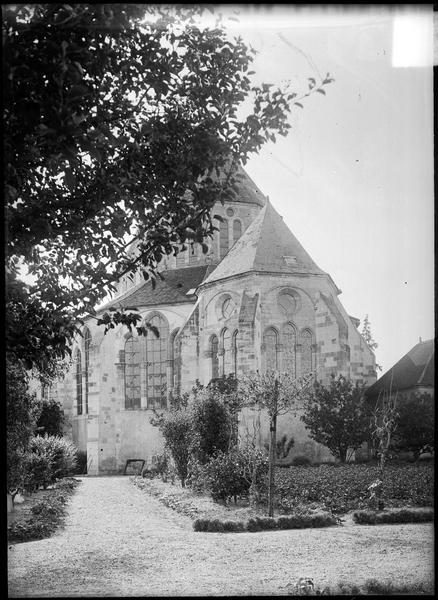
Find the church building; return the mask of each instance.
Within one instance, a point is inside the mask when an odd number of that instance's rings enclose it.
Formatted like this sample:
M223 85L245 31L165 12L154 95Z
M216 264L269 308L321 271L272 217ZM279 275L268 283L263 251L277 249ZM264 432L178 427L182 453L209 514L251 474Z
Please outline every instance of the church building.
M143 320L158 328L159 335L139 336L122 325L107 333L90 317L72 351L73 362L64 379L58 383L56 394L72 427L71 436L79 449L86 450L89 475L122 472L128 458L148 459L162 452L163 442L159 430L150 424L153 408L165 408L169 394L191 390L197 380L204 385L223 375L234 374L237 378L244 373L274 369L300 375L315 371L321 383L328 383L330 375L342 375L370 386L376 379L374 355L358 331L359 320L348 315L339 300L340 291L330 276L318 267L283 221L271 204L242 169L242 179L237 196L233 201L215 205L211 213L221 215L220 229L209 242L209 253L203 254L199 245L164 259L159 268L164 280L158 280L155 288L138 273L132 283L126 278L120 281L116 297L98 310L98 315L112 308L136 308ZM310 440L300 420L284 417L279 423L279 433L296 439L290 455L306 455L312 460L334 460L329 450ZM246 416L242 415L239 426L244 428ZM261 442L269 435L262 429Z

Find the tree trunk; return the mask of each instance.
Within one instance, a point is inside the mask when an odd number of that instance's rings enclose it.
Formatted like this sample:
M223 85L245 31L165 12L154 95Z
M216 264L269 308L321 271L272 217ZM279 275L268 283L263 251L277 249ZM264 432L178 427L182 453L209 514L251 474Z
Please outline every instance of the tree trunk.
M275 459L276 437L276 424L277 418L275 413L270 422L270 437L269 460L269 474L268 497L268 516L273 518L274 514L274 488L275 466Z

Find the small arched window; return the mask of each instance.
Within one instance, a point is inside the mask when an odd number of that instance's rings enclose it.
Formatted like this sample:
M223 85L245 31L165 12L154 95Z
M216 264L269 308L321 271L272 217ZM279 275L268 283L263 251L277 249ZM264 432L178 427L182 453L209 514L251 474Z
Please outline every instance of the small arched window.
M219 377L219 371L218 348L218 339L216 335L212 335L210 339L211 364L211 376L213 380Z
M276 330L272 328L268 328L265 332L263 338L263 344L264 352L263 350L264 362L264 370L277 370L278 368L277 352L278 336Z
M233 241L234 243L241 237L242 233L242 226L241 221L236 219L233 223Z
M175 330L171 336L170 344L171 344L170 352L171 352L170 360L171 366L171 374L170 379L171 383L174 393L178 394L180 390L181 378L181 340L177 336L179 330Z
M221 260L228 251L229 247L229 229L228 222L225 218L220 224L219 233L219 254Z
M125 346L125 409L133 409L140 408L141 404L141 391L140 362L140 343L138 338L130 336L126 341Z
M85 414L88 414L89 398L89 363L90 357L91 335L90 331L87 326L84 331L84 369L85 391Z
M80 349L77 349L75 357L76 377L76 401L77 415L82 415L83 411L83 407L82 384L82 366L81 353Z
M312 334L310 330L306 329L301 332L300 340L301 342L301 374L304 375L310 373L312 370Z

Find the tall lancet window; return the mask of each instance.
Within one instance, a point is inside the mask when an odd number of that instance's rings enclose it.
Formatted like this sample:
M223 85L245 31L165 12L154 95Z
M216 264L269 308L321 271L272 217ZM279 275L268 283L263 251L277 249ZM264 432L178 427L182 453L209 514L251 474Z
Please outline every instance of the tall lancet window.
M85 327L84 334L84 368L85 390L85 414L88 414L88 409L89 387L89 362L91 339L91 334L89 329Z
M81 352L78 348L75 355L76 379L76 401L77 415L82 415L83 411L83 406L82 383L82 367Z
M306 329L301 332L300 340L301 342L301 374L304 375L312 371L312 334L310 330Z
M216 335L212 335L210 339L211 364L211 378L214 379L219 377L219 371L218 348L218 339Z
M296 332L294 327L289 323L284 326L283 331L283 353L282 370L289 373L294 377L296 377Z
M224 329L222 335L222 346L223 350L222 359L222 364L221 375L228 375L231 371L232 366L231 347L231 334L228 329Z
M229 227L228 222L225 218L220 224L219 233L219 251L220 259L222 259L228 251L229 247Z
M133 409L140 408L141 402L141 374L140 365L141 361L140 356L140 343L138 338L132 336L125 341L125 354L124 352L125 362L124 366L125 374L125 409Z
M232 342L232 354L233 366L233 370L235 377L237 377L238 355L238 330L237 330L233 333Z
M263 338L263 358L264 356L263 365L265 371L270 370L277 370L278 368L277 352L278 336L276 330L272 328L268 328L265 332Z
M159 336L158 338L153 331L149 331L146 340L146 388L147 404L148 408L158 407L165 408L167 395L166 377L167 357L167 351L169 336L169 327L166 320L160 315L155 315L147 321L158 330Z
M240 221L238 220L234 220L233 225L233 243L234 243L241 237L242 233L242 226Z

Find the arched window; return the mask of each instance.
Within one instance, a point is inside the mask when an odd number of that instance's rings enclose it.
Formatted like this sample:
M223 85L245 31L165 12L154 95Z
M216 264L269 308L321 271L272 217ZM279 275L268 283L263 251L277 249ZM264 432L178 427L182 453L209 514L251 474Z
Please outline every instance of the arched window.
M211 364L211 375L212 379L219 378L219 371L218 348L218 339L216 335L212 335L210 339Z
M312 333L307 328L301 332L300 340L301 342L301 375L304 375L312 371Z
M77 348L75 357L76 375L76 399L77 415L82 415L83 409L82 383L82 366L81 353L80 349Z
M85 391L85 414L88 414L88 408L89 402L88 404L89 392L89 360L91 340L91 334L89 329L85 327L84 334L84 369Z
M268 328L265 332L263 338L263 345L264 353L263 351L264 361L264 370L278 370L277 350L277 346L278 340L277 332L272 328Z
M231 352L231 334L228 329L224 329L222 333L222 346L223 350L221 375L228 375L231 371L232 367Z
M240 221L238 220L234 220L233 225L233 241L234 243L241 237L242 233L242 225Z
M232 342L232 349L233 367L233 371L236 377L237 377L238 354L238 346L237 342L238 336L238 330L237 330L233 333Z
M138 338L130 336L125 343L125 363L124 367L125 371L125 409L133 409L140 408L141 404L141 398L140 355L140 343Z
M284 372L288 372L294 377L296 377L296 333L294 327L289 323L284 326L283 331L283 355L282 368Z
M219 240L219 254L221 260L228 251L229 247L228 221L225 219L220 223Z
M154 315L148 322L158 330L159 336L158 338L153 331L149 331L146 340L146 390L147 404L148 408L157 407L165 408L167 395L166 382L167 348L169 335L169 328L165 319L159 315Z

